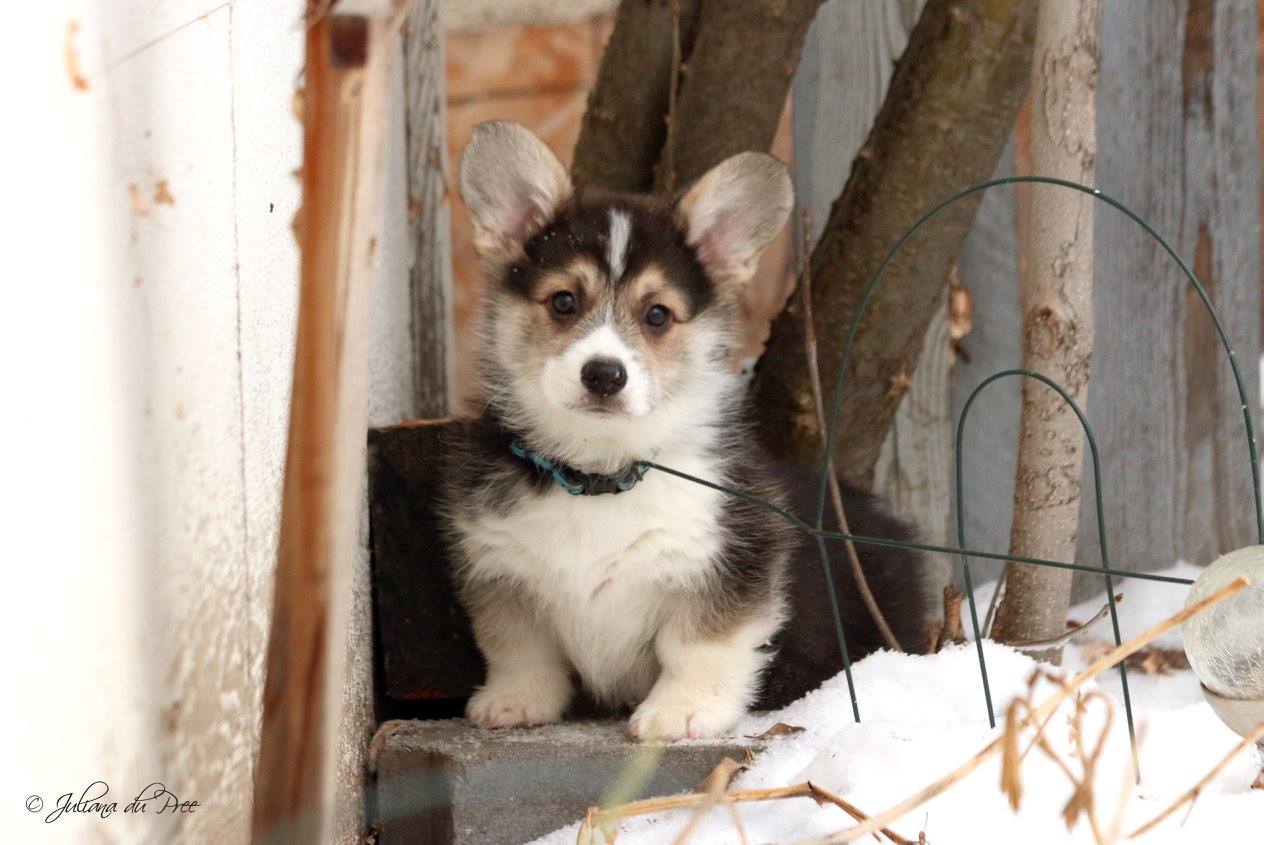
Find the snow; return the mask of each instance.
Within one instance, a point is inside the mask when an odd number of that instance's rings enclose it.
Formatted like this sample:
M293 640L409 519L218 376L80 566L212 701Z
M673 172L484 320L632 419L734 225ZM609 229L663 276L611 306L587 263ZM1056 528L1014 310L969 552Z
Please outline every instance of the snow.
M925 657L880 651L852 667L863 722L854 724L846 681L841 674L782 711L746 717L734 733L757 734L779 722L804 727L802 732L774 738L734 782L734 788L778 787L810 780L874 815L959 766L1000 734L988 725L974 642ZM1129 674L1140 744L1141 784L1132 783L1128 736L1120 699L1118 673L1113 670L1083 688L1102 691L1106 698L1089 698L1084 723L1087 742L1093 744L1111 714L1111 723L1093 787L1102 825L1109 829L1123 793L1126 799L1122 830L1125 834L1158 814L1220 761L1239 741L1202 701L1197 682L1188 670L1162 675ZM1033 751L1022 765L1022 799L1018 812L1012 811L999 787L1000 763L997 757L890 827L913 842L923 830L929 843L1092 843L1094 836L1084 817L1068 832L1061 813L1073 790L1065 775L1047 758ZM1264 790L1250 788L1261 769L1260 751L1251 749L1235 758L1204 790L1190 811L1183 807L1153 831L1133 841L1144 844L1254 841L1264 817ZM840 810L801 798L737 806L751 843L793 842L842 830L855 823ZM1119 608L1124 639L1183 607L1186 586L1129 580L1114 586L1126 596ZM1011 701L1026 694L1036 663L1026 656L989 640L983 644L999 726ZM624 821L617 840L622 844L672 842L689 817L689 810ZM696 830L691 842L736 843L742 841L728 813L714 809ZM1080 767L1073 757L1069 703L1052 720L1045 736L1078 775ZM1110 621L1102 620L1065 649L1068 672L1084 666L1083 642L1111 640ZM575 843L578 823L537 840L539 845ZM1103 604L1099 598L1072 609L1071 619L1089 619ZM1055 687L1042 680L1031 699L1039 704ZM1166 573L1193 578L1198 569L1180 563ZM1180 633L1174 630L1158 642L1163 647L1180 648Z

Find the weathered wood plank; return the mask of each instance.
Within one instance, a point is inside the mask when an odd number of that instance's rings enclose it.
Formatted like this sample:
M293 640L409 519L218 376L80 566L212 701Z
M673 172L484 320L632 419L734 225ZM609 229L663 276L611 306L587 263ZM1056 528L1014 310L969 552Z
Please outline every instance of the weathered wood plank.
M403 40L407 148L408 210L414 256L410 277L412 316L415 414L420 417L444 417L451 411L455 381L453 339L450 211L447 183L446 108L443 33L440 18L440 0L416 0L412 3Z
M1103 61L1098 103L1099 160L1098 185L1149 220L1195 268L1220 312L1237 354L1253 407L1258 404L1259 302L1259 154L1256 135L1256 14L1251 0L1200 0L1143 6L1112 0L1103 7ZM1088 403L1103 455L1106 520L1113 563L1122 568L1152 568L1169 564L1177 556L1204 563L1217 553L1255 540L1249 470L1240 408L1228 367L1205 315L1175 266L1122 214L1100 213L1096 221L1095 311L1101 316ZM1091 497L1085 496L1079 555L1086 560L1098 559Z
M254 784L253 841L306 842L327 839L331 751L337 741L337 705L342 687L346 602L342 600L354 555L357 501L362 489L368 372L368 317L381 218L386 79L399 54L394 25L383 8L376 17L334 14L319 17L305 29L303 206L297 228L300 251L300 294L295 363L271 630L268 646L259 760Z

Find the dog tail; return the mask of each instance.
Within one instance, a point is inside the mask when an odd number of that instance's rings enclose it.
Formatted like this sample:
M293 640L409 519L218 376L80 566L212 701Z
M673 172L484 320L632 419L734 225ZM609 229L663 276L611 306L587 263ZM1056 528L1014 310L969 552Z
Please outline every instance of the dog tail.
M768 671L760 708L777 709L803 696L843 669L826 576L815 541L805 537L792 557L788 573L789 620L773 642L777 652ZM894 637L906 653L926 653L931 646L931 634L942 614L942 591L945 581L945 567L917 550L854 543L865 581ZM843 541L827 543L832 578L850 658L853 662L888 645L861 594ZM854 489L843 488L844 511L852 534L899 541L913 541L917 535L912 527L889 514L875 497ZM811 525L815 520L817 481L806 472L784 473L794 512ZM827 503L826 528L837 530L834 508Z

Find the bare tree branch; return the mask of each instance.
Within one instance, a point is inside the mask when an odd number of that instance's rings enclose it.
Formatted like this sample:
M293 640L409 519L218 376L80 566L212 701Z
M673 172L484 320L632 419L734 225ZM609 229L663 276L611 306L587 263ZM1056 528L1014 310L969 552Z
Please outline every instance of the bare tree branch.
M923 211L953 193L992 175L1028 85L1036 0L1000 4L978 0L928 0L893 76L887 96L840 198L835 202L811 260L823 380L832 385L850 324L869 277L887 251ZM888 432L953 263L974 221L978 197L947 209L924 237L913 239L889 267L855 339L836 454L845 482L868 489L879 450ZM817 457L819 438L804 353L802 318L795 302L776 320L754 384L763 443L780 457L809 463Z
M678 17L678 34L682 57L688 58L697 24L699 0L623 0L619 7L614 28L606 45L596 83L590 95L573 159L573 175L578 184L632 192L649 192L665 139L669 92L676 69L673 54L673 19Z
M697 22L697 37L683 70L680 98L667 148L654 179L656 192L670 195L731 155L748 150L767 151L772 144L790 86L798 66L806 32L823 0L701 0Z

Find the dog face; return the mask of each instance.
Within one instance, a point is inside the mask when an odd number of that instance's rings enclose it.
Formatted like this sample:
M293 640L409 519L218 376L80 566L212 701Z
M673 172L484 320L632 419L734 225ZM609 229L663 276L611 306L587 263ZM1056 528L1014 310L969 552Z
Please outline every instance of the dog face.
M770 156L744 152L709 171L673 205L641 197L574 191L564 169L543 143L517 124L494 122L478 126L461 162L460 187L475 227L475 243L491 276L485 308L483 367L490 398L512 425L572 442L628 441L633 429L647 436L675 416L677 423L694 418L699 402L719 402L732 388L730 339L738 293L753 273L759 252L783 225L793 200L785 168Z

